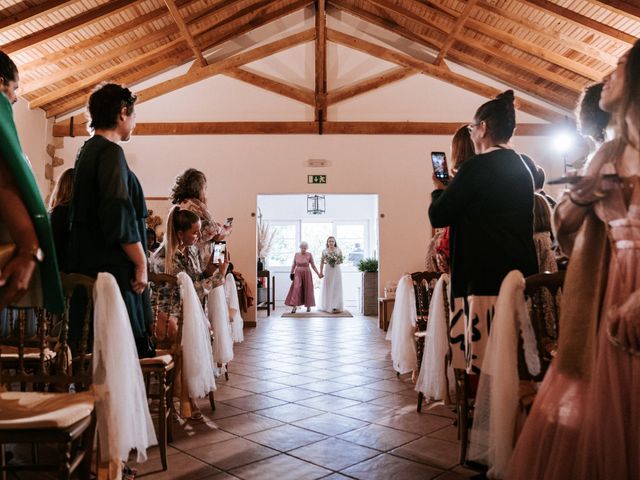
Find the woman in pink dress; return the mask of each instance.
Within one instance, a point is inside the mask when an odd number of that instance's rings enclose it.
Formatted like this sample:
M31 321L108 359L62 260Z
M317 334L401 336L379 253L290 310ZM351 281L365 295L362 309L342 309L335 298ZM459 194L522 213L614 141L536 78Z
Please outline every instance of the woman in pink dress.
M638 42L621 58L615 71L606 79L600 102L601 109L615 114L616 138L602 146L586 169L586 175L559 203L554 217L558 240L570 257L562 299L558 354L544 380L515 449L507 478L563 479L640 479L640 268L640 46Z
M308 243L303 241L300 245L300 252L295 254L291 270L291 277L292 283L285 301L285 305L293 307L291 313L295 313L298 305L303 305L307 307L307 312L310 312L312 306L315 306L314 290L311 269L317 274L319 278L324 277L318 271L314 263L313 257L311 253L307 251L308 247Z

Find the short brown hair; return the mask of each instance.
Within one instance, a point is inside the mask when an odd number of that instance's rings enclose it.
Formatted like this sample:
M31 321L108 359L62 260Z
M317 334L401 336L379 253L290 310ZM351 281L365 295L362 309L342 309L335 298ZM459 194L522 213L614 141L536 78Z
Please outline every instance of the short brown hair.
M191 168L186 170L176 178L176 180L171 192L171 202L174 204L179 204L185 200L194 198L199 199L201 194L205 187L207 179L204 173L196 169Z
M89 128L92 130L101 129L112 129L116 127L121 108L126 107L127 116L131 116L137 98L129 89L117 84L111 83L101 83L93 92L89 98L87 109L90 120Z

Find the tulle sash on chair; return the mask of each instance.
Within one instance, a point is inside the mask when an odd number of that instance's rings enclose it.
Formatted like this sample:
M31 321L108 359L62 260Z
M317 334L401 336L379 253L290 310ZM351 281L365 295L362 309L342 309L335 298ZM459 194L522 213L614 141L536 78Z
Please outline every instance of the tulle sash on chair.
M146 448L158 444L148 406L146 392L129 317L121 293L114 277L108 273L99 273L94 288L94 310L93 387L96 398L96 410L102 462L119 463L128 459L130 451L135 449L137 453L137 462L143 462L147 460Z
M236 284L235 278L232 273L228 273L226 277L224 286L225 294L229 311L229 316L231 323L232 339L234 343L240 343L244 341L243 330L243 320L240 311L240 306Z
M400 280L398 284L393 312L391 317L386 339L391 341L391 355L394 369L400 374L404 374L414 371L417 365L417 358L416 347L414 339L414 332L417 317L416 304L412 280L410 275L404 275Z

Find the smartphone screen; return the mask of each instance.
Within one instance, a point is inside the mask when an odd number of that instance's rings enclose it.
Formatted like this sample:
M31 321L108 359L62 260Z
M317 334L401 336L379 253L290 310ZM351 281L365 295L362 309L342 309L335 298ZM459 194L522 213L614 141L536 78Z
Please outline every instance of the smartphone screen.
M446 185L449 181L448 168L446 160L446 156L444 152L431 152L431 158L434 171L436 177Z
M213 260L212 260L214 264L216 264L220 261L224 262L225 258L226 250L226 242L216 242L215 244L214 242Z

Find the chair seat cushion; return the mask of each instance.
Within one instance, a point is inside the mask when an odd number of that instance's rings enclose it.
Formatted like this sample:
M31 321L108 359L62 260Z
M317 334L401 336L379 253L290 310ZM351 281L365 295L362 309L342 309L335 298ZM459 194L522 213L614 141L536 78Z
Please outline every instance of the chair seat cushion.
M12 392L0 392L0 430L17 430L55 428L65 428L85 418L91 414L94 408L94 397L91 392L73 393Z
M158 355L154 357L140 359L141 366L156 365L170 365L173 361L173 356L170 354L166 354L162 355Z

